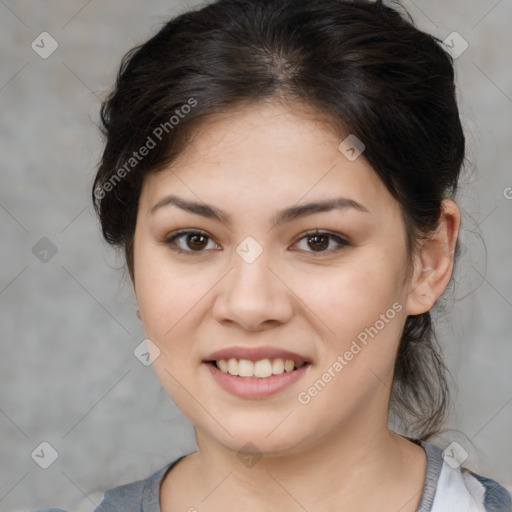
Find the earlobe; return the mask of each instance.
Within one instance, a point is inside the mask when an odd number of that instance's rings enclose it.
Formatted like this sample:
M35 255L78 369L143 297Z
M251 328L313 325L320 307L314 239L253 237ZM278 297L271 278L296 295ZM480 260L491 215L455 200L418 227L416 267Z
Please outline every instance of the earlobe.
M455 249L460 225L460 212L455 202L446 198L441 205L441 212L437 229L423 244L419 253L416 257L414 263L414 271L409 283L409 290L406 305L406 311L408 315L418 315L429 311L447 287L453 270Z

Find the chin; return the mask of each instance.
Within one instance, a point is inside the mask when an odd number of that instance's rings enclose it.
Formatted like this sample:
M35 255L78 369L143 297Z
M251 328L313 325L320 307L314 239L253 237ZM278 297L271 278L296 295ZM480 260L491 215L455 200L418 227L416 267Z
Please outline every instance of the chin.
M306 440L310 440L314 433L305 431L304 426L300 430L296 422L283 420L287 414L281 414L277 420L270 414L261 411L258 419L253 415L241 415L234 421L225 421L221 428L214 420L201 427L197 426L196 433L200 432L199 438L208 438L241 456L246 453L259 456L263 455L267 457L291 455L303 451ZM193 420L194 425L199 425Z

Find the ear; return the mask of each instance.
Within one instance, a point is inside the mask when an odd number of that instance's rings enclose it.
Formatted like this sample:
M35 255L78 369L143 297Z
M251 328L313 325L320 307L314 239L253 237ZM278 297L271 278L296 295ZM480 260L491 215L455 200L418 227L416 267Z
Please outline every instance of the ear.
M408 315L418 315L430 310L448 285L453 269L455 249L460 225L460 212L455 202L449 199L444 199L441 205L441 215L435 232L428 239L424 241L420 251L415 257L413 274L409 283L409 289L406 304L406 311Z

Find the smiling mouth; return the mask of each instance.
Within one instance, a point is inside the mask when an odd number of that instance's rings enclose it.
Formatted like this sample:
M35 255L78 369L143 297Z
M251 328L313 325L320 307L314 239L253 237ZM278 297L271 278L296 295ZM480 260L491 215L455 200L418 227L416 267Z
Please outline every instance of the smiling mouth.
M234 376L245 378L258 378L262 379L285 373L290 373L302 367L312 363L306 362L296 362L292 360L279 358L271 359L267 358L256 361L252 361L247 359L241 359L232 358L228 359L223 359L207 362L222 372Z

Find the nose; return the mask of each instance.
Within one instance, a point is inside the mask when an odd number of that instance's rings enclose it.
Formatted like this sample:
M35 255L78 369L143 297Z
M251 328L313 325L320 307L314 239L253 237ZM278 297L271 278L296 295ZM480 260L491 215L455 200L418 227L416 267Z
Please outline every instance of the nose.
M263 252L255 261L249 263L235 253L232 262L234 267L220 283L220 289L213 305L213 316L220 323L227 324L235 324L247 331L256 331L268 329L288 322L294 313L293 299L294 295L279 272L278 267L267 255L267 250Z

